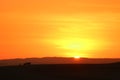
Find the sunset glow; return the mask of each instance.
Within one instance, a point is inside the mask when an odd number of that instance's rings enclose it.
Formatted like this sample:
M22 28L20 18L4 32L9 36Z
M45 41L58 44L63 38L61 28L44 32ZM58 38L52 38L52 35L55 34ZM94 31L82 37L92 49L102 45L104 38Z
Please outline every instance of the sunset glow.
M76 59L80 59L82 57L78 56L73 57Z
M81 57L98 58L116 58L120 57L120 4L120 0L66 0L19 0L21 1L13 0L1 0L0 3L0 27L0 59L15 58L41 57L51 57L55 56L60 57L73 57L77 55Z

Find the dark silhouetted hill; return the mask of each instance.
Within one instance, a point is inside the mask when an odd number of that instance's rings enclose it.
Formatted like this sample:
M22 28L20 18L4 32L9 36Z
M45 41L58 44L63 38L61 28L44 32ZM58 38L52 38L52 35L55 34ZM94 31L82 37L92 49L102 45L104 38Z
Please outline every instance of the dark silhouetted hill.
M102 64L111 63L120 62L120 59L99 59L85 58L76 59L72 58L57 57L46 57L44 58L33 58L19 59L14 59L0 60L0 66L4 66L17 65L22 65L27 62L30 62L32 64Z

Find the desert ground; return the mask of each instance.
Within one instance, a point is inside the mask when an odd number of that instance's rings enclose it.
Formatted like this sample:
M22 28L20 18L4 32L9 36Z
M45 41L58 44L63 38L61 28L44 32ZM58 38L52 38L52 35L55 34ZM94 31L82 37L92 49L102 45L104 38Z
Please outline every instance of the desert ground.
M48 64L44 65L30 65L22 66L24 65L14 66L4 66L0 67L0 80L120 80L120 64Z

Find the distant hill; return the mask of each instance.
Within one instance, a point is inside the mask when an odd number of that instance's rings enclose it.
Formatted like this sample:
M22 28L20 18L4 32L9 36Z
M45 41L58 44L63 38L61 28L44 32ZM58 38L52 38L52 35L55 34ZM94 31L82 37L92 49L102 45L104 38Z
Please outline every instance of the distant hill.
M22 65L27 62L31 62L33 64L100 64L113 63L120 62L120 59L99 59L87 58L83 58L77 59L71 58L57 57L46 57L42 58L33 58L19 59L14 59L0 60L0 66L6 66L10 65L8 66L13 65Z

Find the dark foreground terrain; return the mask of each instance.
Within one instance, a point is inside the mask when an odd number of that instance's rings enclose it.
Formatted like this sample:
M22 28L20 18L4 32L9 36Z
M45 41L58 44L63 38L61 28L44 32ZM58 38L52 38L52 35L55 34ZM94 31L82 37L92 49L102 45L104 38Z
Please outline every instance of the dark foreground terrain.
M0 67L0 80L120 80L120 64L61 64L55 65L55 64L53 65L37 65L21 66L12 66L4 67Z

